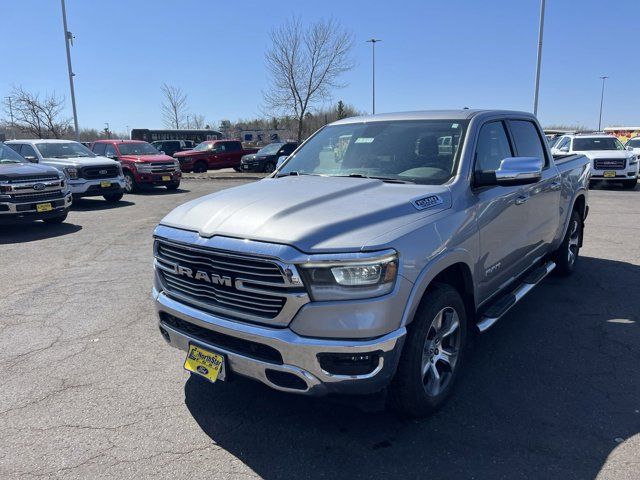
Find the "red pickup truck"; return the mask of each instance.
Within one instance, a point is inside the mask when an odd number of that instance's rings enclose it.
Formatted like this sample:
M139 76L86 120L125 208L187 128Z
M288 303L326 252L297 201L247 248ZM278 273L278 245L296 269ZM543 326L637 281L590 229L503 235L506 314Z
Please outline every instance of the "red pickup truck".
M194 149L175 153L173 157L179 161L181 170L185 172L192 172L200 173L205 172L209 169L236 168L240 167L242 156L249 154L256 153L259 149L244 149L240 140L212 140L202 142Z
M169 156L160 153L157 149L147 142L134 140L99 140L93 143L91 149L95 154L118 160L121 164L124 173L125 183L125 192L130 193L136 192L141 185L156 186L164 186L170 190L178 190L181 179L181 171L176 160Z

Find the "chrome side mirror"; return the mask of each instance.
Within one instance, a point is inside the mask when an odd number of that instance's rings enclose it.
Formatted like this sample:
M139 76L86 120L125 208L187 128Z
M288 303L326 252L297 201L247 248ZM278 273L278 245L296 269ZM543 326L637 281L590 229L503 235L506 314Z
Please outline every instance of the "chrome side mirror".
M542 170L544 166L544 161L536 157L509 157L502 160L500 166L495 172L496 184L505 186L512 185L521 185L538 182L542 176Z

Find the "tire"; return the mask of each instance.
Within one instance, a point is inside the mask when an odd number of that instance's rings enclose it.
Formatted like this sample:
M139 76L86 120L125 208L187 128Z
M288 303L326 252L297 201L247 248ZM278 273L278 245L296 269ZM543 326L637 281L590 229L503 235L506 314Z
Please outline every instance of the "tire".
M626 180L622 182L622 187L623 189L627 189L629 190L634 189L637 183L637 179L632 179L634 180Z
M59 216L47 218L43 219L43 222L49 224L58 224L62 223L67 219L68 213L66 210L65 213Z
M127 193L135 193L138 189L138 187L134 177L130 172L124 172L124 183L125 183L124 187L124 191Z
M180 181L176 181L165 185L168 191L174 191L178 189L180 185Z
M582 244L583 227L583 223L579 213L574 209L571 215L568 228L564 238L559 248L552 255L553 259L556 264L555 273L561 276L568 276L574 271L579 255L579 250Z
M276 164L273 162L267 162L264 167L264 172L266 173L270 173L274 172L276 168Z
M203 161L198 161L194 163L193 172L196 173L205 173L208 169L207 163Z
M395 376L390 385L388 399L391 407L402 414L412 417L423 417L429 415L442 406L452 391L456 380L463 365L467 342L467 321L464 303L459 293L451 286L444 284L435 284L425 295L412 323L409 327Z
M118 202L122 199L124 194L121 191L120 193L108 194L103 196L106 201L110 203L114 203Z

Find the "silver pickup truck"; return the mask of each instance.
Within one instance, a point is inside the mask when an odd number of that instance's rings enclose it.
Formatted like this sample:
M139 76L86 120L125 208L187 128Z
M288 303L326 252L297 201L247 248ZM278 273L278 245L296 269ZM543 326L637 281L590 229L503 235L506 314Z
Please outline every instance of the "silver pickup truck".
M554 161L535 116L520 112L468 109L379 115L341 120L321 129L299 147L270 178L212 194L179 206L164 218L154 233L155 278L153 292L161 334L170 344L187 352L184 368L214 381L238 375L254 379L278 390L303 394L370 393L386 389L390 404L408 415L423 416L437 409L449 395L462 367L469 334L487 330L552 270L568 276L576 265L588 209L589 160L580 154Z

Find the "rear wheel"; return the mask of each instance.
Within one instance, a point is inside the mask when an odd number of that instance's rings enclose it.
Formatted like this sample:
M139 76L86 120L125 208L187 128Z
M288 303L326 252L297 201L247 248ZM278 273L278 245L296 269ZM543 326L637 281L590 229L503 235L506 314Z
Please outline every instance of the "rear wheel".
M207 163L203 161L199 161L195 163L193 168L193 172L198 173L203 173L207 171Z
M579 250L582 243L583 227L583 223L580 215L577 210L573 210L570 219L568 228L562 243L553 255L553 259L556 264L556 273L562 276L568 276L574 271L576 262L578 261Z
M167 189L167 190L174 191L178 189L180 185L180 181L178 180L165 185Z
M124 189L126 193L135 193L138 189L134 176L129 172L124 172Z
M59 224L64 222L67 218L68 213L66 210L62 215L54 217L51 217L43 219L43 222L49 224Z
M118 193L104 195L104 197L107 202L114 203L119 202L123 197L123 193L122 192Z
M410 416L419 417L431 414L443 404L452 391L456 379L462 367L467 339L467 323L465 307L460 294L451 286L444 284L437 284L430 288L425 296L413 322L409 327L396 374L389 388L389 400L392 407L402 413Z

